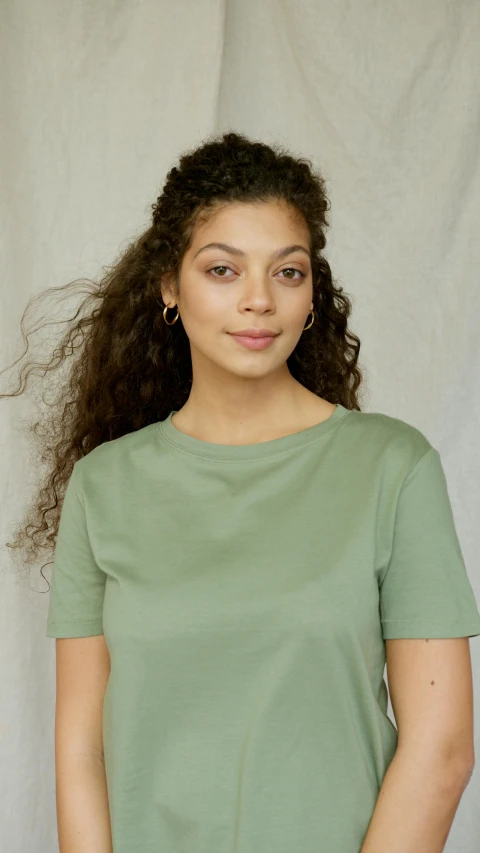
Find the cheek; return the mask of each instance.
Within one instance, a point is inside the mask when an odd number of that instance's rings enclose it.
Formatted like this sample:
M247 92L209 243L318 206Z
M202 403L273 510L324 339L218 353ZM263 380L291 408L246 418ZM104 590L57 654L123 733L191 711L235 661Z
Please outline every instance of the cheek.
M200 330L206 327L215 328L221 330L228 326L228 319L231 315L232 308L229 304L225 294L213 294L207 289L196 288L185 294L182 303L183 315L189 327L196 330Z
M289 331L293 334L305 324L305 320L310 310L310 306L312 299L311 293L302 292L302 294L298 293L292 294L284 294L282 299L277 303L277 313L284 325L285 331Z

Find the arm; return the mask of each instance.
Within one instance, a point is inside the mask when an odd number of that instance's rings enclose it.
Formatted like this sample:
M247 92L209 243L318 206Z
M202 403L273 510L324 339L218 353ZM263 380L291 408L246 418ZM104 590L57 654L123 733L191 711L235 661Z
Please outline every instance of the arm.
M104 634L90 637L56 639L56 681L55 748L56 794L57 819L60 853L112 853L112 846L107 789L103 757L102 714L104 695L110 669L110 661Z
M473 691L469 642L467 637L442 639L394 639L385 641L389 690L398 730L397 750L384 777L375 808L360 853L418 853L442 853L460 800L470 778L474 764L473 729Z
M460 766L455 768L433 756L397 749L385 775L371 820L360 853L408 853L441 853L444 848L457 808L471 773Z

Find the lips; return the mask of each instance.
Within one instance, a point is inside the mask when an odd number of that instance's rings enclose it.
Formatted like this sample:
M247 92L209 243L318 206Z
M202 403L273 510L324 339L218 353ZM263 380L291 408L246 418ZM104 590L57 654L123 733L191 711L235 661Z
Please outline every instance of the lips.
M235 336L257 338L274 337L279 334L268 329L261 329L249 328L235 332L229 333Z
M280 333L275 333L268 329L247 329L233 333L229 333L240 345L251 350L259 350L270 346L275 338Z

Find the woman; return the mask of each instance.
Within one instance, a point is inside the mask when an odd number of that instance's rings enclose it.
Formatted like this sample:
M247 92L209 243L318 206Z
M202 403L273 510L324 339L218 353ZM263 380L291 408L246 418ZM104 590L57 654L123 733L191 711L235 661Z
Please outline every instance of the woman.
M439 453L418 429L395 417L359 411L359 340L346 328L351 306L323 255L328 205L324 183L309 162L230 132L184 154L168 174L150 225L106 275L95 296L99 305L71 328L61 350L63 358L81 338L62 411L51 488L68 479L58 530L46 636L57 638L56 763L60 853L349 853L419 849L426 853L440 849L472 769L471 678L468 637L480 635L480 617L461 554ZM397 729L387 716L386 660Z

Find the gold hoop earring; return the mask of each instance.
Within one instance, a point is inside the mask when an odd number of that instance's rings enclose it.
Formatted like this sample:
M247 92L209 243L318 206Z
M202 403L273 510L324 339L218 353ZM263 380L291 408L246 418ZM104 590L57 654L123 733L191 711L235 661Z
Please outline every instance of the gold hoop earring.
M175 317L172 321L169 322L166 317L166 313L169 307L169 306L165 306L164 310L163 311L163 316L164 320L167 325L172 325L178 320L179 314L178 307L177 309L177 313ZM172 307L177 307L175 306L170 306Z
M313 325L314 319L314 312L312 309L310 312L312 315L312 319L310 323L306 326L304 328L302 331L304 331L308 329Z

